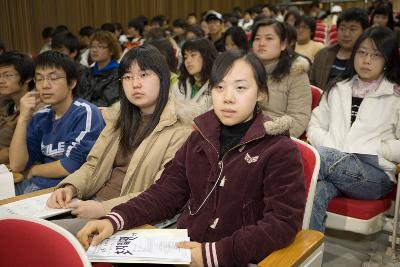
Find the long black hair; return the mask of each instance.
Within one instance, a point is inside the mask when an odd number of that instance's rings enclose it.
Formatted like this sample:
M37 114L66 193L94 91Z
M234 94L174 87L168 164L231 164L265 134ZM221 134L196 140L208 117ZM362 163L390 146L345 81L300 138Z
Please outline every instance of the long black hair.
M399 51L397 47L396 36L389 28L385 27L370 27L364 31L362 35L358 38L353 48L353 50L345 71L339 76L330 82L327 89L324 93L326 93L328 97L331 90L337 82L345 80L349 81L357 74L354 65L354 61L355 55L362 42L363 42L367 39L371 39L371 40L378 50L382 55L384 59L384 66L383 73L384 77L391 82L396 84L400 84L400 60Z
M394 25L394 21L392 9L389 5L384 4L379 6L378 6L373 12L371 16L370 25L373 26L374 22L375 15L383 15L388 17L388 21L386 26L393 30Z
M225 45L227 36L231 36L231 38L233 42L237 47L245 52L247 52L249 48L249 47L245 31L240 27L236 26L233 26L228 29L228 30L224 32L222 39L224 43L224 47Z
M277 66L275 68L270 75L272 79L278 82L287 75L289 75L291 67L293 63L297 56L294 52L290 47L286 47L286 49L281 52ZM268 26L272 26L277 35L279 36L281 43L286 41L287 37L286 27L285 27L284 23L278 21L274 19L264 19L259 21L253 26L251 36L250 43L253 48L253 43L256 36L257 32L260 27Z
M123 90L122 80L119 81L120 95L121 95L120 100L121 106L119 115L114 130L120 130L120 149L126 154L143 141L154 129L158 123L165 106L168 100L170 81L170 73L167 62L162 54L154 46L145 44L141 46L133 48L126 53L122 59L119 66L118 73L120 78L126 73L128 72L134 62L136 61L141 70L151 70L157 75L160 80L160 92L157 100L155 109L149 122L141 132L138 132L140 121L141 123L141 112L139 108L131 103L127 98Z
M217 56L217 52L214 46L208 39L202 38L194 38L196 39L189 40L184 43L181 50L182 57L183 59L186 51L194 51L199 52L203 60L203 63L200 75L202 84L209 80L213 64ZM195 80L193 76L189 74L185 66L184 61L180 67L179 86L180 90L184 89L184 93L186 93L186 80L188 79L191 85L195 84Z

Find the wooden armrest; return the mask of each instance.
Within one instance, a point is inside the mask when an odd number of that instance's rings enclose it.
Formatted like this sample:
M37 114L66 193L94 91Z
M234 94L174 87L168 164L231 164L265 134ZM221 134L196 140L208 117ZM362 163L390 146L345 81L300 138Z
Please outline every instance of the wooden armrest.
M1 200L0 201L0 205L8 204L9 203L24 199L40 195L52 192L53 190L54 192L55 187L50 187L52 188L49 188L32 192L26 194L20 195L13 197Z
M285 248L279 250L272 253L256 265L262 267L283 266L287 267L292 266L297 266L303 262L309 256L323 243L324 236L321 232L312 230L302 230L297 234L295 239L292 244Z

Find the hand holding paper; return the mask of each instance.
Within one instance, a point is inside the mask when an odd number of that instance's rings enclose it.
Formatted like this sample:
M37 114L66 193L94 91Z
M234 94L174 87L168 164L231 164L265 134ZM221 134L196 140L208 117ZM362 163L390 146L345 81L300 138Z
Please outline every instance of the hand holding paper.
M176 246L177 242L184 241L190 246L196 247L196 251L201 249L200 244L195 242L188 242L189 240L187 229L133 229L126 231L122 231L115 234L104 240L96 246L90 246L87 252L90 261L95 262L131 263L144 263L167 264L189 264L191 261L191 251L188 249L181 249ZM199 251L200 258L201 260L201 251ZM201 261L200 264L192 266L201 266Z
M204 266L203 262L201 246L201 243L196 242L182 241L183 242L179 242L176 244L177 248L190 249L191 251L191 258L192 260L190 266L193 267L200 267Z
M72 185L66 185L65 187L61 188L59 188L52 193L47 201L47 206L51 208L67 208L67 204L69 204L74 196L76 196L76 190L74 186Z
M88 249L90 244L91 245L96 246L102 241L106 238L110 237L113 233L114 229L110 221L105 219L102 220L90 221L77 233L77 237L78 239L85 249ZM98 235L93 238L93 241L91 237L95 234L97 234Z

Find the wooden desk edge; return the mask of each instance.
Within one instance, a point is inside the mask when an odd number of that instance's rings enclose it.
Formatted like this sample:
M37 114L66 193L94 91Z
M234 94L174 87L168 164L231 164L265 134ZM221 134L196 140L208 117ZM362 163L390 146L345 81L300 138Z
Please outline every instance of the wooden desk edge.
M287 247L274 252L268 256L256 265L261 267L272 266L297 266L313 253L315 249L319 247L323 242L324 236L321 232L312 230L301 230L296 236L295 240Z
M1 200L0 201L0 205L2 205L14 202L20 200L36 196L44 194L53 192L54 191L54 187L50 187L52 188L49 188L25 194Z

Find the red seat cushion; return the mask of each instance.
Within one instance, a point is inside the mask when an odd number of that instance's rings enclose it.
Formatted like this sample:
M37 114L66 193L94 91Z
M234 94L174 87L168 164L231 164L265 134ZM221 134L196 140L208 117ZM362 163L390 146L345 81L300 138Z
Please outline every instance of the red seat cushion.
M327 211L337 214L345 216L359 219L366 220L370 219L384 212L390 208L392 200L395 195L395 189L390 193L385 198L377 200L357 200L344 197L336 197L329 203Z
M300 143L295 142L299 150L302 159L303 167L305 178L305 183L306 195L308 195L309 190L314 170L316 162L316 158L314 152L309 148Z
M311 88L312 96L312 110L318 106L320 101L321 96L321 92L317 89Z
M0 248L1 266L22 266L37 267L46 266L69 267L82 267L83 263L78 253L70 242L61 234L47 227L37 223L15 219L6 219L1 221L0 226Z

